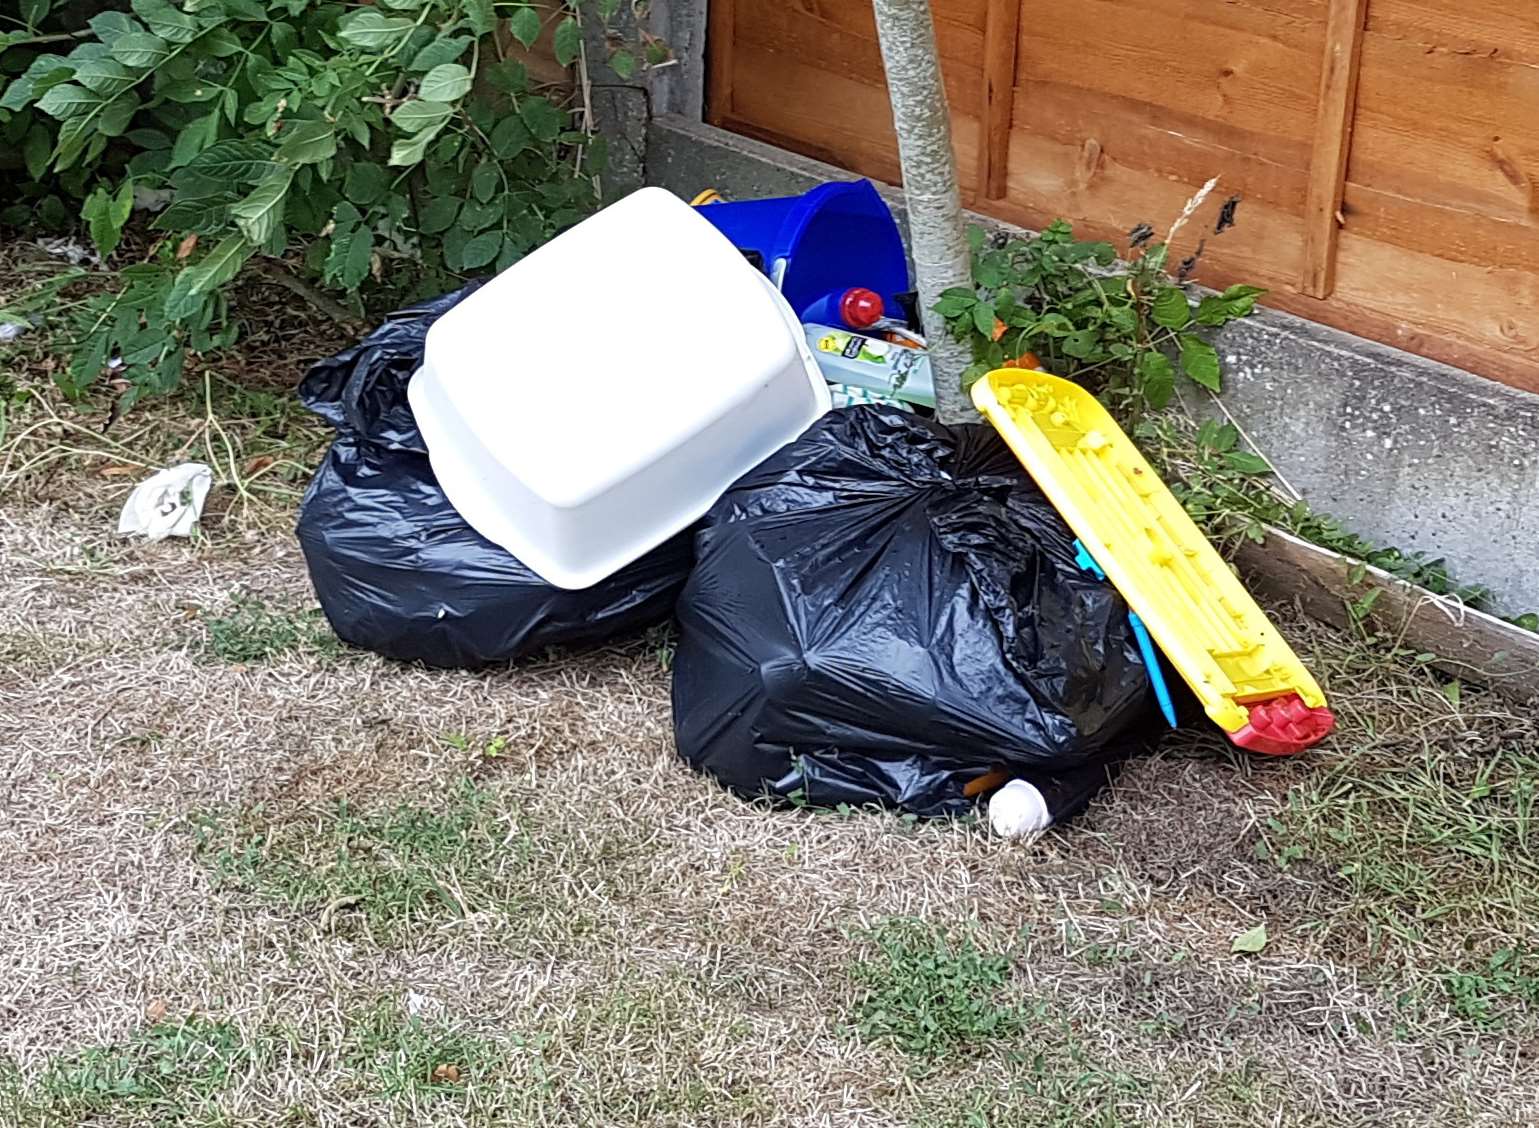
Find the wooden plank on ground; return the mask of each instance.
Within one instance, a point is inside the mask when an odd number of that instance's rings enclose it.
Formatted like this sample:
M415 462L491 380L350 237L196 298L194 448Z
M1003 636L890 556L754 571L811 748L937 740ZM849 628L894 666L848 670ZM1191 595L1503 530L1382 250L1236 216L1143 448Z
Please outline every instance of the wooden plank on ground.
M1276 599L1297 601L1308 615L1343 628L1361 622L1397 640L1400 647L1437 656L1429 664L1462 680L1483 684L1514 700L1525 703L1539 695L1539 635L1399 579L1382 570L1363 565L1278 530L1269 530L1264 545L1247 542L1234 554L1234 562L1254 592Z
M1005 197L1016 67L1018 56L1020 7L1019 0L989 0L984 38L983 82L978 182L979 193L984 199L997 200Z
M1300 287L1303 293L1320 299L1328 296L1332 289L1343 192L1351 141L1368 0L1329 0L1327 23L1305 215L1303 265Z

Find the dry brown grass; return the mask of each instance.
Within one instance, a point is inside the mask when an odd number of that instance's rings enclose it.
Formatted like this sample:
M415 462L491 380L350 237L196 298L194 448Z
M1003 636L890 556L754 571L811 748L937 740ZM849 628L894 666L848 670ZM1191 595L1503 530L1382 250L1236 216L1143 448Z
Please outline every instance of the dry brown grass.
M1183 734L1128 769L1083 819L1030 847L1000 844L971 824L909 825L888 815L773 811L739 801L682 767L672 751L665 652L656 637L479 674L424 671L305 640L263 660L231 664L209 652L207 623L246 591L283 616L314 605L282 496L256 496L243 512L224 483L201 540L146 546L109 535L130 477L101 477L96 436L80 434L77 452L9 472L0 519L0 748L0 1123L19 1125L577 1125L1516 1124L1539 1118L1534 1019L1524 978L1481 973L1461 996L1449 976L1486 969L1492 954L1530 942L1539 886L1527 819L1537 780L1532 722L1467 689L1456 706L1430 672L1280 611L1289 632L1328 680L1344 729L1325 751L1286 764L1241 758L1204 733ZM872 929L913 917L1008 961L996 999L1024 1032L917 1057L874 1037L859 967L883 967ZM153 462L205 423L195 396L148 406L122 424ZM15 437L45 414L20 407L1 458L44 455L69 427ZM236 442L259 445L274 416L236 396L222 422ZM939 939L910 953L918 966L957 974L956 949ZM894 967L896 1006L919 1003L929 972ZM1272 940L1259 956L1232 955L1232 937L1264 920Z

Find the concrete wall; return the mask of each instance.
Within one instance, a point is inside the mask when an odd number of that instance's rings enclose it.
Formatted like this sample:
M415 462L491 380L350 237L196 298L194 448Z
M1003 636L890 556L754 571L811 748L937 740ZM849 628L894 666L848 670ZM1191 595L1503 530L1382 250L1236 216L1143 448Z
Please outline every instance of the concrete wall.
M1264 310L1225 329L1216 340L1227 370L1223 402L1288 480L1321 511L1336 515L1351 529L1377 541L1446 558L1459 581L1487 585L1508 614L1539 609L1539 399L1458 370L1274 311ZM653 119L644 147L646 179L687 198L708 185L736 198L800 193L817 182L850 177L842 170L675 115L661 115ZM884 193L903 222L901 191L885 187ZM992 229L1006 226L984 217L974 218Z

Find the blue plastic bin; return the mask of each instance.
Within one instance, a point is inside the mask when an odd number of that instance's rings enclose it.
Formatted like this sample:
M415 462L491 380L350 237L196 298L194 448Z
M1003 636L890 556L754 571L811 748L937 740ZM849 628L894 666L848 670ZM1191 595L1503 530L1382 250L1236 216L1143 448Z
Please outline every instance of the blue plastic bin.
M851 287L864 287L881 295L890 316L901 316L895 296L910 290L907 260L899 230L888 207L869 180L824 183L800 196L705 204L698 210L740 250L756 252L800 320L838 325L838 297Z

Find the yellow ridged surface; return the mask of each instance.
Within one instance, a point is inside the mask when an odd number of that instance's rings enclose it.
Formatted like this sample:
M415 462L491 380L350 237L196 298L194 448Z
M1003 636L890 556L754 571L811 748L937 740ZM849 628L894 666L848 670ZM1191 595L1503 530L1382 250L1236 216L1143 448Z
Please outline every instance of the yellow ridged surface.
M1325 705L1321 689L1252 598L1099 401L1076 384L1037 370L1001 369L976 382L971 393L977 407L988 418L1146 626L1168 659L1197 695L1209 717L1227 731L1236 732L1248 722L1247 704L1294 692L1311 708Z

